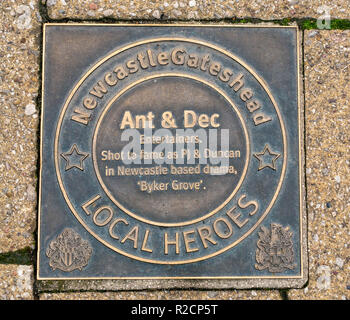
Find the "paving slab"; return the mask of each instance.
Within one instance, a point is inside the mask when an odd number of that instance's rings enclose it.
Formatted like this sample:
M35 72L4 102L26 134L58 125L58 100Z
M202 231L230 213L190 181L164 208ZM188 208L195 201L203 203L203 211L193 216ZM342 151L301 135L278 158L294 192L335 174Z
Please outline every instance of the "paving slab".
M350 299L350 233L349 229L350 215L350 167L349 150L350 136L349 127L350 111L349 107L350 93L350 73L349 66L350 44L350 30L342 31L324 31L314 30L305 32L304 42L305 62L305 76L306 166L308 218L309 274L309 283L306 288L299 290L290 290L287 296L291 299Z
M25 265L0 265L0 300L30 300L34 299L33 290L33 267Z
M143 292L139 291L129 292L125 291L117 292L87 292L65 293L42 293L39 298L42 300L280 300L281 296L277 290L257 290L211 291L175 290L163 290L161 291L157 291Z
M39 82L40 41L41 27L37 1L15 1L5 0L1 2L0 15L0 102L2 111L0 117L0 252L12 251L29 246L33 247L33 233L36 227L36 189L37 179L36 175L38 148L37 139L39 111L36 105L36 99L38 95Z
M350 2L341 0L328 1L320 0L282 0L284 1L258 0L251 1L243 0L225 0L221 1L217 0L212 1L208 0L185 0L181 1L161 0L144 1L140 0L97 0L93 1L87 0L47 0L42 2L46 4L50 18L55 19L71 18L78 19L97 19L104 18L127 19L144 19L163 20L167 19L188 20L235 18L253 18L265 20L269 20L289 18L302 18L306 17L319 18L320 16L330 14L332 18L341 18L345 19L350 17Z

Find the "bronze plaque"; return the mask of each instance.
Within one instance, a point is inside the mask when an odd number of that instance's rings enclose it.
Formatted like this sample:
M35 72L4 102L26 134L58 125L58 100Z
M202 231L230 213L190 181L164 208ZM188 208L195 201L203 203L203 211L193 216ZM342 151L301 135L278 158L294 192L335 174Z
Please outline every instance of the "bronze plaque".
M45 24L44 42L39 225L38 279L227 279L229 286L289 287L302 285L306 279L306 263L303 191L302 137L299 68L299 40L297 27L205 25L113 25Z

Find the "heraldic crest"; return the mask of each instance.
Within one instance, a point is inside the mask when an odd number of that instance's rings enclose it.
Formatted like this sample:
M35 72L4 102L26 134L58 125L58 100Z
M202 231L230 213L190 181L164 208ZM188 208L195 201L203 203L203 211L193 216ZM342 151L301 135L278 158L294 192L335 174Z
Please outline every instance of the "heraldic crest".
M262 225L261 230L262 231L258 232L259 238L257 244L255 269L262 270L268 269L268 271L272 273L285 271L287 269L291 270L295 268L294 257L293 242L292 240L293 232L289 230L289 227L283 228L280 224L272 223L269 230Z
M70 228L66 228L56 239L50 242L49 246L46 251L46 255L50 258L49 264L53 270L58 269L68 272L72 271L76 269L82 270L83 267L87 265L91 255L92 249L90 245L87 240L83 240L80 235Z

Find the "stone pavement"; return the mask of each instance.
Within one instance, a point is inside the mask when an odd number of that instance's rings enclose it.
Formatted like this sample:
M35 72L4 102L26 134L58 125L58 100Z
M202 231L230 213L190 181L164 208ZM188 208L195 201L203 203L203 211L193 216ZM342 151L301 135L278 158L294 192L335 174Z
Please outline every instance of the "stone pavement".
M287 299L350 299L350 160L349 155L350 133L348 129L350 124L350 89L349 78L350 30L303 30L303 57L304 65L306 181L308 220L309 282L304 289L278 290L166 290L162 289L137 291L112 291L112 286L105 282L81 281L39 284L35 279L37 211L37 193L39 144L41 55L42 26L43 22L94 21L115 22L121 20L200 20L233 23L242 18L256 24L264 20L277 20L280 24L287 18L302 23L302 19L317 18L322 14L320 7L324 5L328 7L332 19L346 19L339 24L349 26L350 1L292 0L231 1L203 0L175 1L141 0L127 1L49 0L45 1L23 0L2 0L0 10L0 101L2 108L0 121L0 299Z
M318 10L322 11L321 7L327 5L332 13L333 18L348 18L350 10L350 2L341 0L328 1L316 0L284 0L280 1L274 0L255 0L251 1L243 0L234 1L226 0L221 1L205 0L162 1L158 0L142 1L136 0L103 0L91 1L73 0L69 1L63 0L47 0L46 4L48 9L48 14L51 19L58 19L71 18L84 20L106 18L104 17L119 19L154 19L159 20L168 19L181 20L202 19L206 20L210 19L239 18L252 18L266 20L289 18L318 18L320 14Z

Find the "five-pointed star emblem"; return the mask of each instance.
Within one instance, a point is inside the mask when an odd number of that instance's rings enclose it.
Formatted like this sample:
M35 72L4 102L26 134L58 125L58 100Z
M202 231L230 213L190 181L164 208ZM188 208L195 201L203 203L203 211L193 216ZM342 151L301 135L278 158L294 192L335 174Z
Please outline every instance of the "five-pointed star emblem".
M268 167L274 170L276 170L275 161L279 158L281 154L277 153L271 151L269 146L266 144L263 151L259 153L254 153L254 155L259 161L259 165L258 172L266 167Z
M65 171L66 171L74 167L79 169L82 171L84 170L83 163L83 162L89 155L90 154L79 151L77 146L78 145L74 144L73 145L69 151L64 153L61 153L61 155L66 161Z

